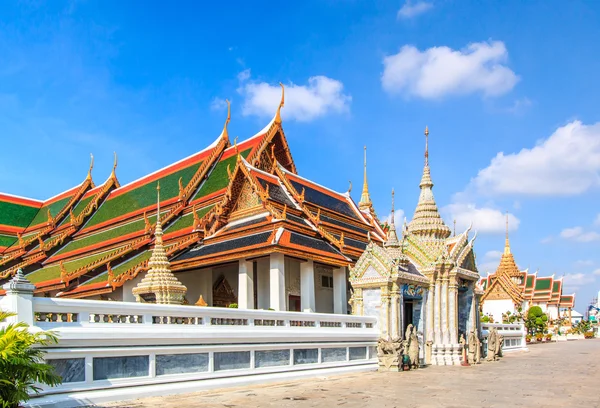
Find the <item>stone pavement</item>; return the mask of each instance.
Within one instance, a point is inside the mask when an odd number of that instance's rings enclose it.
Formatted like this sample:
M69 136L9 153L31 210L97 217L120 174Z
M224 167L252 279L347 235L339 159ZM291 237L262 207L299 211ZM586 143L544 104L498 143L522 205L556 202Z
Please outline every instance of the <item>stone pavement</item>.
M106 407L133 408L241 407L291 407L295 408L318 407L342 407L346 408L365 407L462 407L582 407L589 408L600 407L600 340L594 339L535 345L531 345L528 353L521 352L507 355L499 362L482 364L472 367L429 367L415 371L398 373L379 373L375 372L256 386L225 389L162 397L155 397L118 403L105 404Z

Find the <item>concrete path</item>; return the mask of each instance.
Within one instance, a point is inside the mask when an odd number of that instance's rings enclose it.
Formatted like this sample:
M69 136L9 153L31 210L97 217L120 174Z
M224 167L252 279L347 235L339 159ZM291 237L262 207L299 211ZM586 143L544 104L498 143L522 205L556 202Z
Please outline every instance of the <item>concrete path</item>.
M143 399L104 405L108 407L134 408L241 407L291 407L295 408L318 407L375 407L379 408L390 407L541 407L580 407L591 408L600 407L600 340L594 339L535 345L531 346L528 353L509 354L497 363L485 363L471 367L430 367L415 371L398 373L368 373L248 387Z

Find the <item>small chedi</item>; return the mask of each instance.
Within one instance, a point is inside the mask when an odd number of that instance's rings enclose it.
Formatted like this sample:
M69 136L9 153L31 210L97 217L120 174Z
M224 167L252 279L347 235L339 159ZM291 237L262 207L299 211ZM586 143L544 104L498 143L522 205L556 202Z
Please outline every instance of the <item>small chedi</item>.
M433 184L429 162L428 137L430 132L425 128L425 164L419 186L420 192L416 208L412 220L403 224L401 232L396 230L392 191L392 211L389 223L385 225L387 238L382 244L371 239L363 253L350 270L350 281L353 291L351 301L352 313L356 315L368 315L378 317L380 336L386 340L398 339L410 324L414 328L415 346L424 345L424 353L418 357L426 364L441 365L460 365L462 356L459 334L479 327L479 299L483 293L477 285L479 278L473 249L475 237L469 237L470 227L462 233L452 232L440 215L433 193ZM364 186L359 207L367 214L372 212L372 205L368 192L365 158ZM403 340L408 341L408 334Z
M154 303L161 304L182 304L186 293L187 289L175 276L170 269L170 263L167 257L162 238L163 233L160 218L160 184L157 184L158 207L157 212L158 213L155 230L155 245L148 264L149 269L146 275L132 291L138 302Z

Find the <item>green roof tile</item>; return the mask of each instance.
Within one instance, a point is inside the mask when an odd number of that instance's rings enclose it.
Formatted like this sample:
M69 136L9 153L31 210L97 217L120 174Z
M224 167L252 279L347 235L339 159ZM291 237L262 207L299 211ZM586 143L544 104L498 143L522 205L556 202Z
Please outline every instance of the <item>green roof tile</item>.
M145 227L145 222L143 218L106 230L101 231L81 238L75 239L59 250L56 254L57 255L69 252L120 237L135 232L142 231ZM148 217L149 222L152 224L156 219L156 214ZM164 214L166 211L160 213Z
M89 203L94 197L93 193L92 195L80 200L75 206L73 209L73 213L75 217L79 216L81 213ZM59 225L60 226L70 223L70 214L67 214L67 215Z
M17 241L17 237L15 236L0 234L0 247L8 247L10 246Z
M156 187L157 181L152 181L138 187L114 198L106 200L93 215L85 227L89 227L109 220L122 215L156 204ZM201 163L200 162L180 170L159 179L161 187L161 200L168 200L179 195L179 179L181 176L184 187L189 182L199 167Z
M24 228L30 225L31 222L39 211L39 208L8 202L0 201L0 224Z
M26 275L28 280L33 283L37 283L59 278L60 278L60 264L56 263L30 273ZM72 272L105 256L109 251L105 251L98 253L63 263L67 272Z
M551 286L552 280L553 279L547 278L538 278L537 280L536 278L535 290L549 290Z
M196 193L192 199L192 201L196 199L201 198L227 187L229 183L229 179L227 171L227 166L230 165L230 171L233 171L236 165L237 157L238 156L234 155L226 159L219 161L211 172L209 176ZM252 149L247 149L241 152L242 157L246 158Z
M533 288L534 278L536 278L532 275L530 275L527 277L526 284L526 288L530 289Z
M48 221L48 217L47 214L49 209L52 216L55 217L65 206L74 195L70 195L51 204L41 207L31 222L29 226L34 226Z
M189 213L179 218L170 225L165 229L165 233L171 233L182 229L187 228L193 225L193 213ZM212 205L205 207L200 209L196 211L200 219L214 206Z
M151 250L147 250L124 262L118 265L112 269L115 277L125 272L131 268L149 259L152 253ZM84 285L92 284L107 281L108 272L103 272L103 273L88 281L83 284Z

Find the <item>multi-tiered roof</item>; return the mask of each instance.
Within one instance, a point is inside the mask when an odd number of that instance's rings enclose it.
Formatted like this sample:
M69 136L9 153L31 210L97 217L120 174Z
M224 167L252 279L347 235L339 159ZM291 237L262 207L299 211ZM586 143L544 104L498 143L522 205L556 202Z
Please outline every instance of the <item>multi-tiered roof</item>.
M220 136L208 147L182 160L125 185L120 185L115 175L116 161L107 182L94 187L90 171L82 183L66 192L44 202L0 194L0 281L9 279L21 267L40 293L68 297L86 297L111 292L147 269L155 239L153 232L157 221L156 184L161 183L160 213L165 251L174 272L272 252L280 252L301 258L311 258L330 265L347 266L358 258L366 246L369 238L381 242L384 234L374 213L361 212L348 193L339 193L299 176L284 135L280 113L284 97L272 121L258 133L242 142L231 144L228 135L229 113Z
M481 279L480 283L484 291L482 302L486 300L511 299L515 305L521 306L525 300L534 303L544 303L561 307L572 308L574 305L575 295L562 295L563 282L563 278L554 279L554 275L549 277L537 277L537 271L531 275L527 270L521 271L517 266L511 251L508 233L508 217L507 219L505 246L499 265L495 273Z

